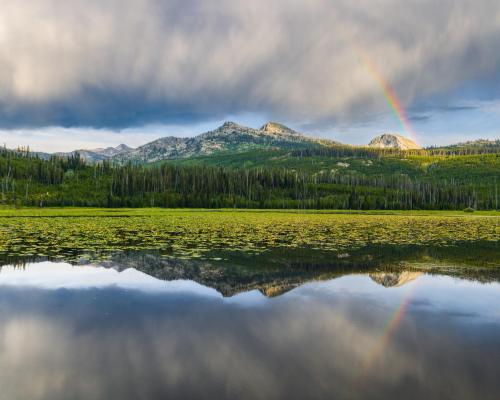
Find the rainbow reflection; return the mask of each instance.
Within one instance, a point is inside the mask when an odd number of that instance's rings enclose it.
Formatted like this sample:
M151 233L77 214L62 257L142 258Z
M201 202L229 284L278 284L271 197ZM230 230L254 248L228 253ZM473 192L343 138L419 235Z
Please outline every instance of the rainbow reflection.
M411 287L403 298L399 306L397 307L392 316L387 322L382 334L377 343L367 357L363 367L363 372L367 372L373 365L375 361L379 359L380 356L386 348L389 341L400 324L413 297L416 286L416 282L414 282L412 287Z

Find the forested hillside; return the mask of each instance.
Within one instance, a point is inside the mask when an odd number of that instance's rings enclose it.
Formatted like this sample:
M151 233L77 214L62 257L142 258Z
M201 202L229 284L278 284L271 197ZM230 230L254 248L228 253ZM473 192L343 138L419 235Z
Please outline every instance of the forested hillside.
M49 160L43 160L26 152L5 150L0 151L1 202L8 205L25 206L81 206L138 207L149 206L172 207L201 207L363 209L463 209L469 207L477 209L498 209L498 186L500 182L500 152L443 149L402 151L338 147L321 149L262 151L233 154L226 153L146 166L140 164L114 165L107 161L88 165L76 154L70 157L53 157Z

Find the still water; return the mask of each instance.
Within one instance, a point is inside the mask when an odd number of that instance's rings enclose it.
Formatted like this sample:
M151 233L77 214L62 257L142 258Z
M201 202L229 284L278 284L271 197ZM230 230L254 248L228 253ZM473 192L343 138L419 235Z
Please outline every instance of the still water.
M247 281L222 290L216 285L209 285L206 270L196 280L184 279L164 280L133 267L133 263L118 265L98 264L73 266L67 263L46 261L22 266L2 266L0 277L0 399L62 399L164 399L168 398L271 399L500 399L500 285L496 279L467 278L401 269L397 272L357 271L282 284L261 282L261 287Z

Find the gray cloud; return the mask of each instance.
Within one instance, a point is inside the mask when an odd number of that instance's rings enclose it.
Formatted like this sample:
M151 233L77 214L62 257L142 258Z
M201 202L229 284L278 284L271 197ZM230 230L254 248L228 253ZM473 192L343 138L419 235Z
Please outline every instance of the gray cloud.
M347 122L384 112L387 108L378 83L360 60L363 53L376 64L407 106L438 96L456 92L463 84L473 82L481 89L500 88L500 3L495 0L445 0L439 1L362 0L355 2L344 0L277 0L273 1L217 0L208 2L203 0L25 0L2 0L0 11L0 125L37 127L49 125L115 127L167 122L198 121L246 112L264 113L300 123L319 121Z

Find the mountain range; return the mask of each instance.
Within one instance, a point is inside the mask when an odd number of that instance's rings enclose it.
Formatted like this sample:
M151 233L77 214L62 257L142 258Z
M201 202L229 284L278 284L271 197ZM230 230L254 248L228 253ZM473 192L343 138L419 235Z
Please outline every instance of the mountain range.
M25 205L80 205L100 207L199 207L369 209L498 209L498 172L500 168L500 140L483 141L417 150L385 150L380 147L407 149L415 146L403 137L387 134L373 140L370 146L351 146L307 136L276 123L268 123L258 129L248 128L229 122L214 130L191 138L165 137L134 149L125 146L81 151L70 159L20 150L0 149L0 163L6 180L9 184L9 197L3 197L5 204L17 204L21 198ZM78 161L79 153L91 160L104 160L101 167Z
M82 149L64 153L55 153L60 156L67 156L77 153L85 160L91 162L97 162L107 160L123 163L130 161L134 162L151 163L163 160L184 159L193 157L206 156L221 152L242 153L247 151L263 149L296 149L316 147L348 146L332 140L317 138L296 131L279 123L269 122L257 129L239 125L233 122L229 121L214 130L192 137L183 138L171 136L160 138L136 148L132 148L124 144L114 147L91 149ZM420 148L414 141L395 133L387 133L373 139L367 146L375 148L394 148L403 150Z

